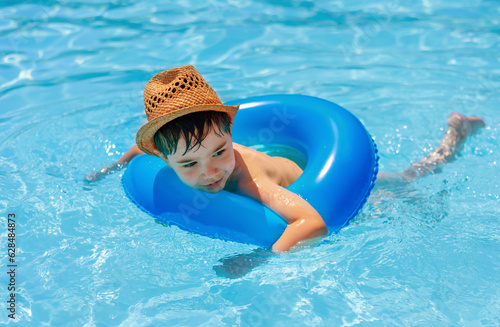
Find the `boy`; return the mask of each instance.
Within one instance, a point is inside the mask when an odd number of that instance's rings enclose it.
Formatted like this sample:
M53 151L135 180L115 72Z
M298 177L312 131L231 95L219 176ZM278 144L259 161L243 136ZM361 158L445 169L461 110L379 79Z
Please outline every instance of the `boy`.
M300 241L326 235L328 231L323 220L316 210L306 201L285 188L298 178L302 171L295 163L285 158L271 157L259 152L232 142L231 131L232 120L238 111L239 106L226 106L222 104L217 95L193 66L189 65L158 73L145 85L144 100L148 123L141 127L136 136L137 145L132 148L114 165L86 178L88 181L97 180L105 174L122 167L138 154L147 153L160 157L173 169L182 182L191 187L214 193L224 189L231 192L236 192L255 199L274 211L287 221L288 225L281 237L273 244L272 251L276 253L287 251ZM476 128L485 124L480 118L464 116L458 113L453 113L448 120L448 131L439 148L421 162L414 165L401 174L384 175L383 177L409 180L422 175L453 158L455 148Z

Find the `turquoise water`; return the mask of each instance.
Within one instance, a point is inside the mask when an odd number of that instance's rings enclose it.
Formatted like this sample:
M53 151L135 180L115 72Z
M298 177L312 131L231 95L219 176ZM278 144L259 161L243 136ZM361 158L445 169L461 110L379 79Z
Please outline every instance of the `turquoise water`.
M0 195L1 244L0 299L4 306L9 297L7 214L16 214L16 323L24 326L500 326L499 273L499 196L500 4L496 1L298 1L86 1L3 1L0 5ZM81 181L86 173L118 159L133 143L136 130L145 122L142 100L142 87L156 71L193 63L224 101L258 95L281 93L313 95L338 103L357 115L376 140L381 156L381 171L400 171L432 150L440 140L450 110L483 116L488 126L466 142L459 159L445 166L441 172L409 184L378 184L364 209L351 225L317 246L270 258L240 278L219 277L213 269L221 259L254 251L252 246L210 239L158 224L128 201L120 185L121 171L89 186ZM0 322L14 324L2 306Z

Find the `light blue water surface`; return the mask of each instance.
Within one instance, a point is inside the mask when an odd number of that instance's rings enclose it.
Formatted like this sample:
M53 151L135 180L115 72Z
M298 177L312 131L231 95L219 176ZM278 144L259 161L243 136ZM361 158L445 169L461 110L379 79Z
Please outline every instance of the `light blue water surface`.
M80 1L3 1L0 5L0 225L1 236L0 323L15 323L7 315L7 213L15 213L17 222L16 322L21 326L494 326L500 325L499 200L500 5L498 1L266 1L262 0L218 1L122 1L84 0ZM99 183L87 185L81 180L86 173L118 159L134 142L136 130L146 121L142 103L142 90L146 81L158 71L193 63L224 101L258 95L281 93L313 95L338 103L359 117L379 145L381 170L400 171L432 150L442 136L450 110L483 116L488 126L466 142L460 157L437 173L407 185L378 184L358 218L338 234L327 237L323 244L272 258L240 278L232 279L217 276L212 267L222 258L252 251L253 246L215 240L158 224L126 199L120 183L122 171L108 176Z

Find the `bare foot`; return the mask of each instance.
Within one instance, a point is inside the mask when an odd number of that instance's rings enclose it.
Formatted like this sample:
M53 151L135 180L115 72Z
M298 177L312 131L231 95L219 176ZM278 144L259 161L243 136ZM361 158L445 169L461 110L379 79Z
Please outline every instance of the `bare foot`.
M482 118L474 116L466 116L458 112L452 112L447 119L448 127L453 129L459 134L460 138L464 138L468 136L477 132L481 128L485 126L485 122Z
M486 125L484 120L482 118L474 116L466 116L467 120L468 120L472 127L472 131L471 132L472 134L476 133L479 129L484 127Z

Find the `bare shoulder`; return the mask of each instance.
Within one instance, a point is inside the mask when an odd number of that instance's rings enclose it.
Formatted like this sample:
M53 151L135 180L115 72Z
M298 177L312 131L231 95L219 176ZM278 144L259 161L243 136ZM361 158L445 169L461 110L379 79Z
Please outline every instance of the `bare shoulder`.
M297 179L302 174L302 169L292 161L288 159L280 157L272 157L260 152L244 146L234 143L233 147L235 151L236 161L238 167L238 161L240 161L241 170L243 178L254 179L256 178L268 180L280 186L287 187Z

